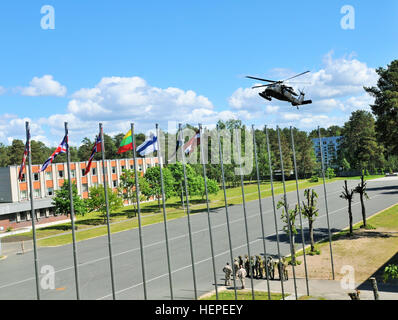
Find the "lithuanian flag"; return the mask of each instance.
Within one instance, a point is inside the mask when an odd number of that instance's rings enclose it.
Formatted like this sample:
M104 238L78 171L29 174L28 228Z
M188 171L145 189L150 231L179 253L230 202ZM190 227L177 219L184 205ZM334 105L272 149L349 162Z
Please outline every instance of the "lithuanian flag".
M132 141L131 130L129 130L129 131L124 137L121 142L120 146L117 152L119 154L123 153L130 150L133 150L133 145Z

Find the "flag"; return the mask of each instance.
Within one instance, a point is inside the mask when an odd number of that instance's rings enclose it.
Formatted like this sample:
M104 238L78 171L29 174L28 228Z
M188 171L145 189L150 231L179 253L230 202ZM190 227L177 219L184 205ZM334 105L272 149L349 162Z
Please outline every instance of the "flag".
M65 153L67 152L67 148L68 138L66 134L65 136L60 144L53 153L44 163L40 171L45 171L49 164L51 164L58 154Z
M18 178L21 182L22 180L23 171L24 169L26 164L26 160L28 155L28 152L30 152L30 135L28 132L28 137L26 142L23 156L22 163L21 163L18 175Z
M188 155L189 155L194 152L195 147L199 145L200 143L200 133L198 130L195 135L186 143L184 144L183 149L184 153Z
M175 151L168 161L170 162L176 157L178 149L183 145L183 141L180 136L180 132L181 130L180 128L177 132L176 136L177 138L176 148Z
M120 144L120 146L117 152L117 154L120 154L130 150L133 150L133 143L132 141L131 128L128 133L124 136Z
M96 141L93 147L92 152L88 161L88 164L86 168L83 176L85 176L89 173L91 166L92 161L96 152L100 152L101 150L101 134L99 134L96 139Z
M136 151L142 156L144 156L154 152L158 150L157 143L157 138L155 135L151 134L150 138L144 141L141 145L137 147Z

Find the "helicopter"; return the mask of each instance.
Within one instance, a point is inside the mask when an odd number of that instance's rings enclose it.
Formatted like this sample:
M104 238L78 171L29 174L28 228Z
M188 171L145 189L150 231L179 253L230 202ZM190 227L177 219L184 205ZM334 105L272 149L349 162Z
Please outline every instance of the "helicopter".
M266 89L262 92L258 93L261 97L269 101L273 98L283 101L289 102L298 109L300 105L304 105L311 104L313 100L304 100L305 93L299 90L299 94L295 92L293 88L284 84L284 82L296 78L305 74L309 73L310 71L305 72L301 73L287 79L277 81L260 78L249 76L245 77L247 78L266 82L270 82L270 84L255 86L251 88L253 89L265 87Z

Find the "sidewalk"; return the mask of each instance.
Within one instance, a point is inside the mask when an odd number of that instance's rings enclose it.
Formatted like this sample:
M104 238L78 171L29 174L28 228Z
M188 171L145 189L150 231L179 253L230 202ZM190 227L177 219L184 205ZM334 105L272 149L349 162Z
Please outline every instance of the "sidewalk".
M315 297L321 297L327 300L351 300L348 294L356 290L342 289L340 281L326 280L321 280L309 279L309 288L310 296ZM295 300L294 281L289 278L289 280L284 282L284 292L291 295L285 299L288 300ZM305 279L296 279L298 297L307 296ZM398 300L398 293L386 292L379 291L380 300ZM270 280L270 291L276 293L282 293L280 280ZM374 300L373 291L365 290L360 290L360 300ZM255 290L263 291L267 291L267 281L263 280L262 282L254 286ZM360 285L356 283L356 287Z
M28 232L32 230L32 226L28 226L26 227L20 228L14 231L8 232L0 233L0 238L1 238L22 233ZM57 221L46 223L40 224L36 224L36 229L38 229L50 226L66 223L71 221L70 220L68 217L68 219Z

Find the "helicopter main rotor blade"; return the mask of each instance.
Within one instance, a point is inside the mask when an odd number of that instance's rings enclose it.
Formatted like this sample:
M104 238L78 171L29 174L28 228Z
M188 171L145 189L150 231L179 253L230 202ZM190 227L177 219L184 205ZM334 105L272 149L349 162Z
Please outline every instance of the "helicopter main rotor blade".
M264 87L268 87L272 85L273 84L269 84L265 85L261 85L252 87L252 89Z
M302 73L301 73L287 79L283 80L283 82L290 80L303 75L308 73L311 71L307 71Z
M275 83L279 81L277 81L264 79L250 76L246 76L246 78L257 80L268 82Z

